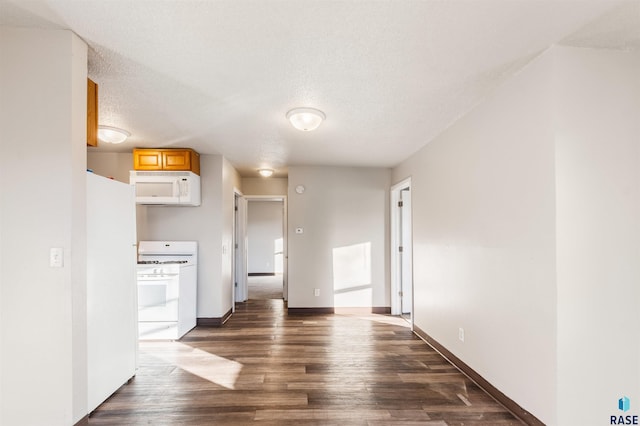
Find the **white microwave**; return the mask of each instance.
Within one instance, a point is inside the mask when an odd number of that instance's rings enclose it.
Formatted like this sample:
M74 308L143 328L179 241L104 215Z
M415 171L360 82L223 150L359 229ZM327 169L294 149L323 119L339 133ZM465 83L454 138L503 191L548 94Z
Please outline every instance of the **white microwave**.
M199 206L201 203L200 176L192 172L184 171L130 171L130 184L135 187L136 204L161 205L188 206Z

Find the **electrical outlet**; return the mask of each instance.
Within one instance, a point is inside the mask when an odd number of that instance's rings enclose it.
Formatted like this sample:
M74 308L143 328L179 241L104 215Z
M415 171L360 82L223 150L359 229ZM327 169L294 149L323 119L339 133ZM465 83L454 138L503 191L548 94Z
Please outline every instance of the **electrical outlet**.
M464 342L465 338L464 330L461 326L459 329L458 337L461 342Z
M320 290L319 288L315 288L314 291L314 296L317 297L320 295Z

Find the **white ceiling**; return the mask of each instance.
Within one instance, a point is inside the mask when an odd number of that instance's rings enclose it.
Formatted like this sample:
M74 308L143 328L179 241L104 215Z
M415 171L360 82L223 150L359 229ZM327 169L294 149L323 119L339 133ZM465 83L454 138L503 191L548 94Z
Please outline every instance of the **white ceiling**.
M392 167L411 155L476 105L499 84L552 44L618 49L640 50L640 1L520 0L331 1L321 0L234 0L184 1L51 0L24 1L0 0L0 25L70 28L89 44L89 76L99 84L99 123L124 128L133 135L121 146L101 145L96 151L129 151L134 147L191 147L201 153L224 154L243 176L257 176L256 168L272 167L283 177L289 165L336 165ZM284 115L293 107L315 107L325 112L327 119L316 132L301 132L291 128Z

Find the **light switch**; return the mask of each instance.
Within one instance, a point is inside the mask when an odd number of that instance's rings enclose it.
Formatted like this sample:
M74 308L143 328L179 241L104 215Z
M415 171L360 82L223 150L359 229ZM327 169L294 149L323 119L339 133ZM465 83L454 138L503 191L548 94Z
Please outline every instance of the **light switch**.
M62 268L64 264L64 249L62 248L50 248L50 267L55 268Z
M300 227L299 227L295 229L295 233L298 234L302 234L304 233L304 229Z

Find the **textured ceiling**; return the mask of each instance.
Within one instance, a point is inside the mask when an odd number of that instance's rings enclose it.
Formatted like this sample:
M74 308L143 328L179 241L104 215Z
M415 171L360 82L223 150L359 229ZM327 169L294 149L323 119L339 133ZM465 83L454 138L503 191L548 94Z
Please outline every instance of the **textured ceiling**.
M133 135L121 146L101 145L96 151L129 151L134 147L191 147L202 153L224 154L244 176L253 176L257 167L274 167L281 177L290 165L394 166L419 149L481 101L490 91L552 44L621 49L640 49L640 9L638 1L520 0L382 1L260 0L160 1L69 0L0 1L0 25L70 28L89 44L89 76L99 84L99 123L124 128ZM325 112L327 119L316 132L301 132L291 128L284 115L293 107L315 107Z

